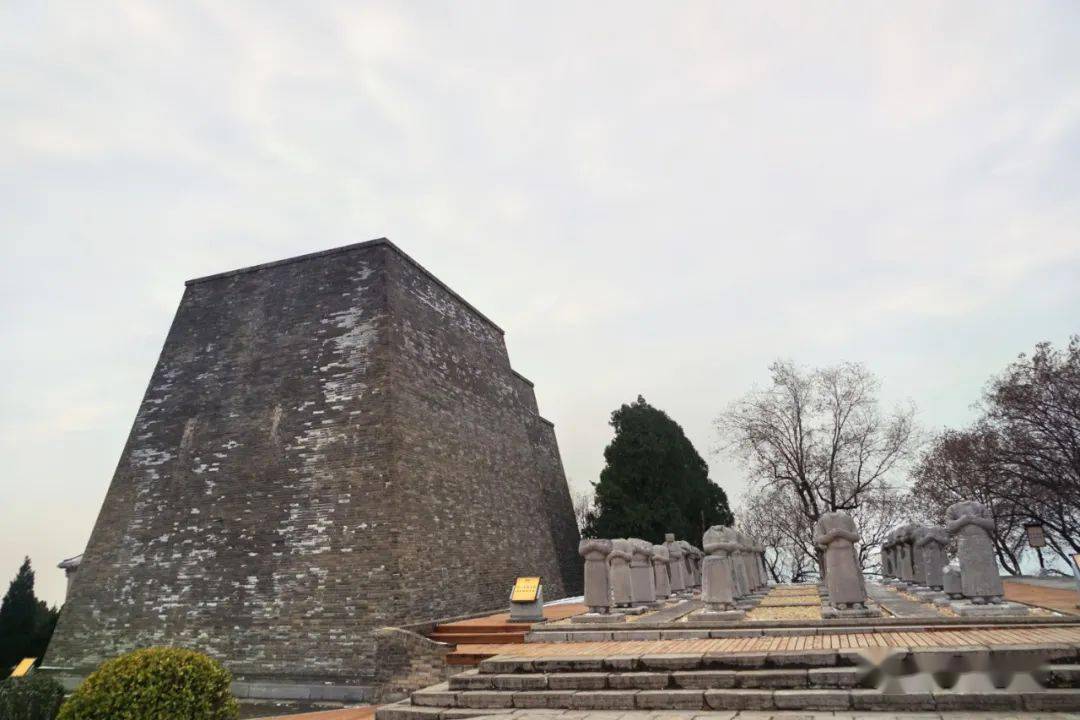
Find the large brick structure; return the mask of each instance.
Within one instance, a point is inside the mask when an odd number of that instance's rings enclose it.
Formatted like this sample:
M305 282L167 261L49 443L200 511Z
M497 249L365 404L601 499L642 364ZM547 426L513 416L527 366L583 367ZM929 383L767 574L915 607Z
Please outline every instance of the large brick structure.
M502 330L387 240L374 241L189 281L127 442L46 657L46 665L72 667L81 675L106 658L137 647L161 643L194 647L222 659L240 680L369 686L375 676L373 629L502 608L516 574L542 574L548 599L580 593L578 535L552 424L539 416L532 384L510 367Z

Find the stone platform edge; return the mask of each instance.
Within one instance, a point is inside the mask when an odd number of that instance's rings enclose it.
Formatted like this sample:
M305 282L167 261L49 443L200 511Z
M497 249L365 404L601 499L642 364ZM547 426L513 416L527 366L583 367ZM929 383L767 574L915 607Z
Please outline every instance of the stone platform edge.
M232 694L239 700L297 700L369 703L375 698L375 684L352 685L327 682L305 681L291 682L286 679L276 680L267 679L253 680L240 679L232 682L230 687ZM61 684L66 692L74 691L85 679L87 675L39 668L38 672L51 677Z
M860 618L857 625L852 625L852 618L842 618L811 620L742 621L724 622L705 621L661 622L635 621L631 626L624 623L593 623L588 625L588 631L625 631L642 630L657 631L702 630L825 629L832 631L841 630L854 632L883 631L878 629L889 627L896 628L961 626L968 630L976 626L1027 625L1080 625L1080 616L1050 616L1024 615L1020 616L976 617L892 617ZM548 622L533 627L532 634L572 632L585 628L564 620Z

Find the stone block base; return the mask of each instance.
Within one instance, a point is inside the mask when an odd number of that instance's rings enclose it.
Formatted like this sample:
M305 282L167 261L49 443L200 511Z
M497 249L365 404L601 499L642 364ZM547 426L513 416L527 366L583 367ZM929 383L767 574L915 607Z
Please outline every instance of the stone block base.
M881 617L881 611L873 608L859 608L839 609L827 606L822 609L822 618L858 618Z
M639 615L645 613L649 608L642 606L629 606L625 607L619 606L614 611L626 615Z
M915 597L921 602L935 602L940 599L948 602L948 597L943 591L929 590L922 590L915 593Z
M609 613L587 613L571 617L572 622L579 623L597 623L620 622L625 622L626 616L619 612L613 612Z
M1027 606L1014 603L1005 602L998 604L989 604L977 605L964 600L950 603L949 607L960 617L993 617L1025 615L1030 614Z
M742 610L737 610L717 611L705 610L688 618L693 621L718 621L723 622L740 621L745 619L745 612Z

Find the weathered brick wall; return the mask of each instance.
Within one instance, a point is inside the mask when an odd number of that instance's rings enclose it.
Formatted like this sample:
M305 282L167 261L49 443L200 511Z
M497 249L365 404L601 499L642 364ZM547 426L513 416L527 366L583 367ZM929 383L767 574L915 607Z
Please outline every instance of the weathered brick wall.
M189 283L113 479L46 659L47 664L89 669L106 657L149 644L186 644L222 658L239 676L369 682L375 675L375 628L503 606L514 574L543 573L549 598L577 591L576 532L553 431L537 414L532 390L512 374L500 331L391 245L378 241Z
M553 434L530 433L531 426L540 423L532 387L511 370L501 331L482 321L412 264L397 255L389 261L392 352L397 361L392 364L391 403L395 421L394 476L406 497L401 509L408 517L397 527L400 557L407 558L415 571L402 580L408 592L401 604L413 621L460 612L462 608L495 608L506 604L515 576L537 574L544 576L546 598L564 597L580 582L580 569L566 574L559 555L576 559L577 534L553 533L551 512L561 512L574 522L561 464L551 465L550 455L558 456ZM554 499L560 491L566 502L560 507Z
M452 646L433 641L415 632L399 628L381 628L375 631L377 671L375 681L377 688L372 701L378 704L393 702L407 697L411 692L442 682L452 675L467 668L459 665L453 666L446 664L446 655L453 650Z

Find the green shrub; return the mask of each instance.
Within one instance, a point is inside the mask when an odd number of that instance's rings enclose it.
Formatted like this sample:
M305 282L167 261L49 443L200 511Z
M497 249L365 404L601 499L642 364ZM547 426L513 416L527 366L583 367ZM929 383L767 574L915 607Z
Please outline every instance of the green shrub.
M19 678L10 678L0 681L0 720L54 720L63 700L64 692L62 686L54 680L41 674L32 674L27 677Z
M232 720L238 716L237 704L230 691L231 676L219 663L205 655L194 651L176 648L159 647L136 651L104 663L81 684L61 708L58 720Z

